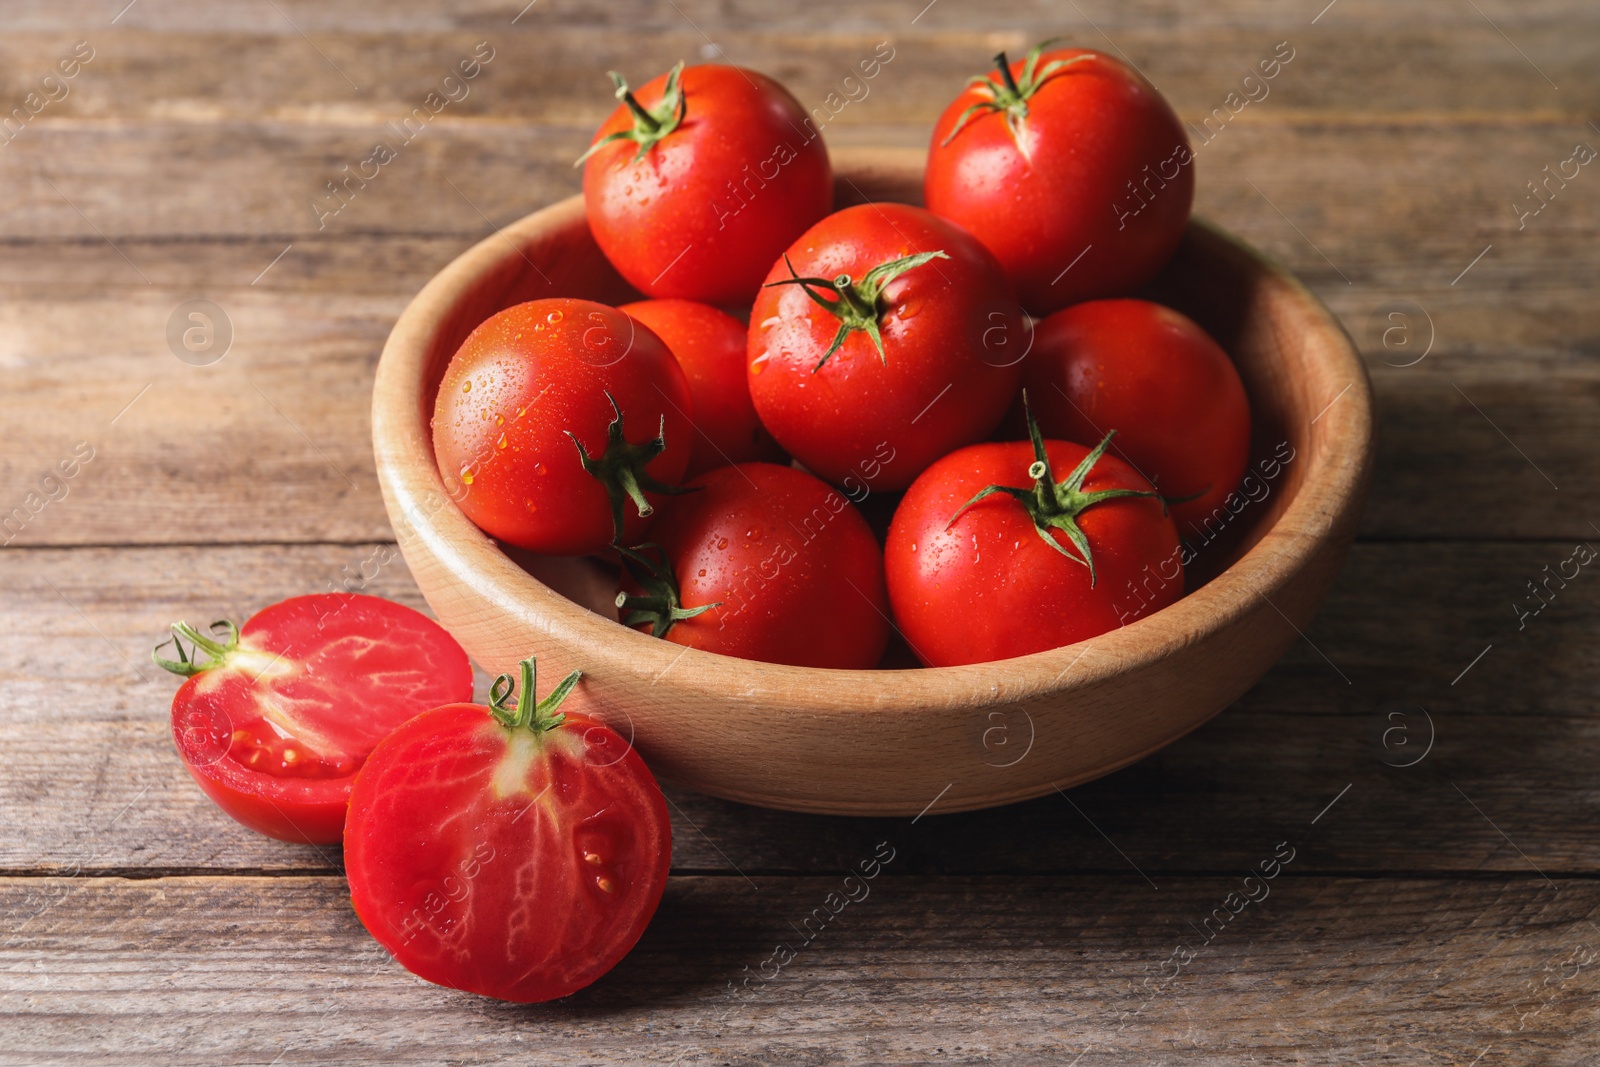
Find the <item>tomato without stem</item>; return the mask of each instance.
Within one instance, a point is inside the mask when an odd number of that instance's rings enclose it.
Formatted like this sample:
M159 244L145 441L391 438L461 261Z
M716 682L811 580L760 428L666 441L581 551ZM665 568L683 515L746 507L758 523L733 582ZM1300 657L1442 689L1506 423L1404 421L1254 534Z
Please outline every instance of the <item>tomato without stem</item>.
M694 445L684 477L689 478L717 467L749 461L782 461L783 453L759 421L750 397L745 367L747 327L727 313L695 301L670 299L635 302L619 308L654 332L671 349L687 379L694 409Z
M750 393L763 423L787 451L824 479L849 487L852 479L882 490L902 489L940 455L992 432L1014 396L1030 340L1027 323L993 256L967 233L919 208L893 203L857 205L832 214L803 235L773 267L752 309L748 352Z
M664 798L636 750L595 716L555 711L579 679L575 671L543 701L534 702L534 662L525 660L517 706L507 706L510 678L497 678L490 707L452 703L412 718L376 748L355 783L344 847L353 908L371 935L407 969L433 983L523 1004L554 999L584 988L612 968L636 943L660 902L670 865L671 831Z
M1193 155L1181 123L1161 94L1131 67L1100 52L1073 48L1041 52L1042 45L1016 64L996 56L1000 72L976 79L945 111L935 126L923 185L927 208L966 227L997 255L1026 307L1041 315L1087 299L1126 294L1153 277L1172 255L1186 227L1193 194Z
M1106 441L1092 450L1070 442L1042 440L1035 429L1032 442L983 443L959 450L930 467L906 493L892 521L886 547L886 568L891 602L900 628L917 657L930 666L948 666L1011 658L1074 643L1126 624L1180 598L1184 587L1176 528L1148 482L1124 462L1105 454ZM1054 471L1072 471L1058 484Z
M1187 533L1215 511L1238 486L1248 464L1251 427L1249 405L1242 382L1228 355L1201 327L1177 311L1141 299L1090 301L1053 314L1038 324L1034 348L1026 364L1025 383L1043 434L1089 444L1115 429L1112 452L1130 462L1167 498L1181 535ZM1013 427L1025 433L1020 404L1014 413Z
M598 244L621 274L647 296L686 298L726 306L748 303L771 263L802 231L829 211L834 193L827 149L804 109L780 84L759 73L725 65L681 66L630 93L619 75L612 74L623 102L601 126L585 159L583 186L588 222Z
M188 677L173 698L171 719L174 741L189 773L219 808L250 829L287 841L325 844L341 839L352 780L376 745L397 726L423 710L472 696L472 671L465 651L436 623L406 606L372 596L332 592L291 598L260 611L239 628L219 622L205 635L182 623L174 625L177 660L154 654L155 663Z
M626 554L631 576L617 602L625 622L679 644L743 658L801 666L858 669L874 667L883 654L890 634L881 552L864 519L840 492L801 470L764 463L751 463L717 469L689 483L696 490L665 504L651 535L656 543Z
M646 328L615 308L584 300L544 298L500 311L471 332L447 367L436 400L432 426L435 455L447 487L467 516L485 532L519 547L546 554L577 555L600 552L617 536L631 543L641 535L656 502L684 472L692 445L692 402L685 376L665 344Z

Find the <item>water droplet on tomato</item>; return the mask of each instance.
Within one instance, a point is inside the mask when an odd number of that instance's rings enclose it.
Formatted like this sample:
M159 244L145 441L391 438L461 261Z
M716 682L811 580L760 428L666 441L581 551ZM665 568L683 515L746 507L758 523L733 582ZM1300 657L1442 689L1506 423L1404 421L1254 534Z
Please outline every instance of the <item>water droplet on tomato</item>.
M602 864L603 860L599 855L593 852L585 852L583 857L586 862L592 865L598 866ZM560 313L552 313L558 315Z
M615 885L612 880L603 876L596 878L596 885L603 891L610 894L615 892Z
M563 318L563 313L559 310L552 310L546 317L547 322L552 325L560 323Z
M729 542L727 538L723 537L724 538L719 538L716 545L717 549L722 550L728 548Z
M464 465L460 471L460 479L463 484L469 485L473 484L474 478L474 471L470 465Z
M749 369L751 374L759 374L763 372L767 363L770 358L770 353L765 351L751 362Z
M499 437L496 443L497 448L504 450L507 446L508 442L506 435L502 433Z
M465 393L470 393L472 386L472 381L469 379L463 383L462 390Z
M530 513L537 512L538 509L536 503L531 499L525 499L525 504L526 510Z
M761 321L760 326L761 329L766 330L770 329L775 325L782 321L781 316L771 316Z
M707 570L703 568L698 571L697 576L703 578L707 576Z
M921 311L921 301L916 299L910 299L901 304L896 310L896 317L901 320L908 320L915 317Z
M495 417L497 426L503 426L505 421L503 415L497 413Z
M548 470L542 462L537 462L534 467L534 472L538 475L544 475Z

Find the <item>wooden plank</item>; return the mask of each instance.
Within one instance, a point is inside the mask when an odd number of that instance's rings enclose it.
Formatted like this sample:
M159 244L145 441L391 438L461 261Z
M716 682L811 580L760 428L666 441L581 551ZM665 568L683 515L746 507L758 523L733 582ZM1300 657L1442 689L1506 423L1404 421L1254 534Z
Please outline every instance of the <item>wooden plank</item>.
M18 544L176 543L237 540L356 541L391 537L372 469L367 412L374 359L406 299L472 237L302 239L258 239L236 245L203 240L118 242L155 284L147 285L98 237L57 246L27 241L0 258L0 419L9 431L0 440L0 515L24 504L49 469L86 441L96 455L60 500L4 534ZM1566 502L1599 492L1600 368L1576 340L1600 328L1600 310L1586 296L1593 246L1568 233L1569 260L1517 257L1479 263L1484 288L1451 287L1425 268L1393 263L1372 280L1321 287L1366 352L1377 382L1380 465L1363 533L1377 537L1588 537L1590 519ZM180 303L202 293L222 306L233 325L235 346L218 364L195 368L175 359L164 331ZM1413 345L1433 344L1423 362L1407 366L1423 349L1384 345L1396 306ZM253 487L271 486L275 505L264 515Z
M1367 881L1296 876L1297 857L1271 881L1245 886L1244 875L1166 883L1158 893L1135 878L900 878L891 864L805 941L800 924L843 884L843 872L815 878L765 879L757 890L737 878L676 878L638 948L597 985L555 1005L520 1008L430 986L400 970L359 928L338 878L3 879L0 906L10 931L0 951L0 1011L6 1014L6 1063L258 1064L365 1060L401 1063L535 1058L540 1064L841 1062L891 1064L953 1060L1011 1064L1159 1062L1170 1055L1196 1065L1237 1064L1249 1054L1278 1062L1365 1063L1577 1062L1593 1050L1600 932L1589 918L1600 903L1595 882L1509 879ZM1256 842L1260 860L1272 861L1277 842ZM1242 887L1264 898L1243 904Z
M541 2L513 26L509 17L397 20L389 10L286 12L310 37L302 37L271 7L231 18L201 11L179 24L169 20L183 5L135 8L110 31L98 18L16 31L0 43L0 100L22 100L81 39L94 51L80 73L39 114L39 123L69 119L176 119L192 122L255 118L380 125L407 113L482 41L494 58L443 116L508 118L593 129L614 104L603 71L618 68L638 83L681 60L734 62L776 76L811 108L834 92L856 96L838 122L925 122L1002 48L1017 56L1045 36L1064 35L1069 43L1121 53L1153 79L1181 113L1199 121L1284 41L1292 61L1264 87L1248 87L1261 100L1246 112L1265 121L1371 122L1375 116L1503 121L1536 117L1586 120L1582 103L1600 88L1592 8L1569 9L1560 19L1495 19L1519 41L1515 49L1476 13L1421 23L1395 5L1357 5L1348 0L1314 28L1297 12L1266 19L1198 10L1124 19L1119 9L1042 12L1022 6L979 13L949 4L934 5L916 24L892 6L868 10L837 0L779 12L766 5L741 12L657 4L636 12L624 33L613 10L572 20ZM840 84L887 40L893 56L867 87ZM1472 58L1473 78L1459 77L1464 55Z
M1600 622L1600 603L1585 571L1520 631L1512 605L1532 579L1571 556L1571 544L1359 544L1326 608L1301 642L1239 704L1194 734L1132 768L1061 796L984 813L941 818L936 808L918 824L768 813L675 790L677 868L689 871L807 871L839 867L873 835L899 825L909 870L942 871L1184 870L1227 871L1248 863L1256 841L1310 824L1332 801L1303 864L1318 871L1493 870L1520 873L1600 872L1591 768L1600 760L1600 721L1588 696L1600 683L1600 657L1586 637ZM172 752L166 711L176 683L143 659L173 619L241 618L275 599L372 574L365 590L421 606L403 562L388 562L379 544L13 551L0 556L0 639L11 652L0 744L8 762L0 793L11 827L0 841L0 870L325 870L338 863L337 851L290 847L246 832L215 810L191 783ZM1016 760L1026 745L1027 723L1017 722L995 739L996 762Z

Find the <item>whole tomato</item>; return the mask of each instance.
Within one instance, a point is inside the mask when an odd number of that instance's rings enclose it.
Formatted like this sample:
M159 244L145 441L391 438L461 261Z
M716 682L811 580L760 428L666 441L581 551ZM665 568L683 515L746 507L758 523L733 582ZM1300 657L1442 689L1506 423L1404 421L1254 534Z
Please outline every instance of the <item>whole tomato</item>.
M635 95L617 73L611 74L623 103L604 121L584 158L583 188L588 222L597 243L618 271L636 288L652 298L676 297L727 306L748 303L772 262L804 230L830 210L833 194L832 170L825 145L805 110L779 83L759 73L725 65L682 66L645 84Z
M163 658L160 645L151 656L156 664L188 679L175 693L170 713L174 742L189 774L218 807L246 827L281 840L322 844L341 840L353 779L377 744L404 721L429 708L472 696L472 670L466 653L438 623L403 605L369 595L326 593L291 598L263 609L237 628L224 620L203 633L181 622L172 626L177 659Z
M1249 402L1235 367L1223 349L1196 323L1172 309L1140 299L1090 301L1057 312L1039 323L1024 377L1033 410L1044 435L1085 443L1098 440L1108 431L1117 431L1112 451L1132 464L1165 496L1181 534L1199 528L1238 486L1248 464L1251 429ZM1013 425L1025 432L1020 404Z
M935 126L924 179L925 203L930 210L967 228L997 255L1027 309L1041 315L1084 300L1127 293L1152 278L1170 258L1185 230L1193 194L1193 156L1182 124L1160 93L1128 65L1097 51L1069 48L1044 52L1046 41L1016 64L996 55L997 74L976 78L948 107Z
M556 711L580 678L574 671L543 700L534 702L534 660L524 661L518 703L508 706L512 679L503 675L493 684L490 707L461 703L434 708L409 720L375 748L353 786L345 838L345 865L354 909L367 931L407 969L430 982L519 1003L553 1000L587 986L613 967L636 943L660 902L670 869L671 831L664 796L636 751L596 716Z
M1085 640L1135 620L1178 599L1183 591L1183 561L1175 526L1147 481L1128 465L1105 453L1110 435L1092 450L1066 441L1045 441L1033 425L1029 442L979 443L951 454L930 467L905 494L891 524L884 555L890 598L899 627L916 656L928 666L949 666L1017 657ZM1063 481L1054 481L1058 468L1072 471Z
M530 301L495 314L470 333L447 367L437 395L432 423L435 454L444 481L464 513L485 532L511 544L544 554L577 555L601 552L614 540L631 543L641 536L655 503L681 477L690 456L692 405L688 384L675 358L660 339L623 312L591 301L559 298Z
M624 622L679 644L738 657L801 666L865 670L877 664L887 645L889 629L881 550L864 519L840 492L803 471L764 462L717 468L688 484L697 491L669 500L650 532L655 542L624 553L631 576L618 600Z
M784 458L780 448L761 424L751 401L745 366L747 328L731 315L705 304L686 300L669 299L634 302L618 308L652 330L674 354L688 381L694 412L694 446L684 478L690 478L720 466L750 461L780 461Z
M967 232L919 208L892 202L847 207L810 228L773 267L752 309L748 353L749 388L760 419L789 453L822 478L852 488L855 481L883 491L905 488L928 465L954 448L983 438L996 427L1016 392L1030 339L1028 325L994 257Z

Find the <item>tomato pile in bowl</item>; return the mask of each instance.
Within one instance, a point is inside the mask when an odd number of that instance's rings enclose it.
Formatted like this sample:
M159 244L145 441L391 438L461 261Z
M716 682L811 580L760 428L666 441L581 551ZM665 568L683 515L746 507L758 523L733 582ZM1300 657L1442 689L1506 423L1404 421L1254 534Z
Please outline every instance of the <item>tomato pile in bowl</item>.
M533 650L557 669L582 669L661 776L719 796L799 810L915 815L937 795L941 811L1006 803L1103 774L1168 743L1236 699L1292 642L1326 592L1351 538L1370 467L1370 397L1361 363L1334 318L1293 278L1219 230L1187 217L1193 158L1174 143L1135 176L1055 161L1045 139L1026 142L1038 172L1085 182L1105 211L1031 216L1035 241L993 233L995 183L1038 207L1018 171L979 169L967 203L955 198L966 137L989 165L1013 138L1066 130L1084 144L1090 122L1163 130L1171 109L1133 73L1109 58L1064 49L1011 63L951 105L927 155L888 149L832 153L832 199L820 210L778 183L783 159L808 174L803 113L786 144L711 180L690 169L698 67L641 87L604 125L585 164L585 193L527 216L466 252L428 284L397 322L378 368L372 420L378 475L401 548L434 612L480 663L504 671ZM772 242L766 272L738 283L742 298L680 287L715 282L749 257L702 254L738 223L742 240ZM1021 294L1041 270L1059 280L1061 308ZM794 107L767 79L739 80L782 116ZM668 132L647 145L623 135L644 125L639 112ZM694 175L693 195L674 198L668 178ZM1126 235L1131 252L1101 260Z

